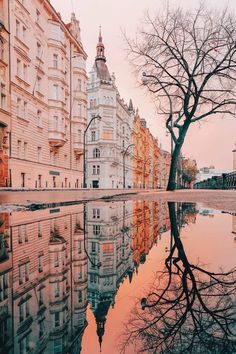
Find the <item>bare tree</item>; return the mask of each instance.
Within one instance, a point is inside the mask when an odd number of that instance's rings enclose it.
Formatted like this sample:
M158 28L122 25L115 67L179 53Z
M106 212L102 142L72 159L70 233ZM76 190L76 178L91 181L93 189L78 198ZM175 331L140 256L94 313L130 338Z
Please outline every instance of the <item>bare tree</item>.
M169 131L174 143L169 179L167 190L174 190L177 165L178 158L186 136L191 124L201 121L216 114L225 115L234 115L236 102L236 19L233 13L228 10L220 11L212 10L200 5L197 10L169 9L152 18L148 13L145 17L144 28L140 29L135 40L127 40L129 48L129 58L136 68L138 77L142 75L142 83L157 100L157 112L165 117L166 127Z
M168 203L171 223L172 240L169 254L165 261L165 268L155 282L145 298L141 300L142 309L137 305L134 309L129 320L126 325L121 349L124 353L130 343L137 344L137 352L169 354L178 354L182 353L191 354L218 354L223 353L232 354L236 352L236 310L235 306L236 294L236 270L213 272L197 264L192 264L188 259L179 234L179 226L176 219L175 203Z

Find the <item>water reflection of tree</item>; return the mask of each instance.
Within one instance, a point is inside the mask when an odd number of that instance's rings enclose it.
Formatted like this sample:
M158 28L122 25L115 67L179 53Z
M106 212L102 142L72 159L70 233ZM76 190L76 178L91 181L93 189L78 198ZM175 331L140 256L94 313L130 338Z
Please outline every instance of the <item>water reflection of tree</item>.
M169 254L165 261L165 269L157 278L147 296L141 300L142 310L138 304L132 312L129 320L126 325L120 351L125 352L128 345L132 343L137 345L136 352L155 353L186 353L232 354L236 352L236 310L235 306L236 288L236 268L226 272L222 271L215 273L198 264L193 264L189 261L179 234L179 226L177 221L175 203L168 203L171 226L172 241Z

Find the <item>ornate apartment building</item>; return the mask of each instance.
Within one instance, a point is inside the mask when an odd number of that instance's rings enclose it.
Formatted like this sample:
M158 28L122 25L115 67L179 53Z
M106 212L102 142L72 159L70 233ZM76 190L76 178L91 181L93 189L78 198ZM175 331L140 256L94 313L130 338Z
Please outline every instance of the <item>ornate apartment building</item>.
M9 32L9 0L0 0L0 187L8 186L9 182L9 167L8 169L9 161L9 137L10 131L11 121L10 96L9 94L10 90L10 69L9 46L10 37Z
M79 22L72 13L71 23L65 24L48 0L43 1L35 0L13 0L9 2L10 8L10 38L11 76L11 106L12 112L10 145L9 178L9 185L13 187L44 188L78 188L82 187L83 165L83 144L82 137L87 121L86 115L87 101L86 88L87 80L85 63L87 57L81 42Z
M131 135L133 127L133 122L134 114L132 104L128 107L120 97L119 93L115 84L115 79L114 74L110 75L108 68L106 64L105 50L100 30L98 43L96 48L97 53L93 67L90 73L87 92L88 96L88 124L92 117L99 115L102 119L94 119L91 123L86 135L87 146L86 159L87 170L86 173L86 183L88 187L95 188L123 188L124 180L124 172L125 174L125 188L132 187L132 169L131 148L125 152L128 147L132 142Z

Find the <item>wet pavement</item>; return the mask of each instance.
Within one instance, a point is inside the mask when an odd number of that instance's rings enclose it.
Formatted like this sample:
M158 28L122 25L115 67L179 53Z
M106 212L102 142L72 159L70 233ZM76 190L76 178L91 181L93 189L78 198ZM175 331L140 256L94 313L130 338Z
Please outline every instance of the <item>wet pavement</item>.
M0 353L69 353L96 354L101 350L103 354L138 353L140 349L145 353L235 353L236 317L235 307L236 283L235 277L236 233L236 213L227 213L190 203L177 203L139 199L113 202L98 200L77 205L61 206L34 211L26 210L0 213Z

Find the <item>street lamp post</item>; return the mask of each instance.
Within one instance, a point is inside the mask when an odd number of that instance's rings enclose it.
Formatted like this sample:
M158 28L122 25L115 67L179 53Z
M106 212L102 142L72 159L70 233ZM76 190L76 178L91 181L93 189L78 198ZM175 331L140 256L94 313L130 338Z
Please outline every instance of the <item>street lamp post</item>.
M125 189L126 180L125 179L125 157L129 148L132 146L136 145L134 144L129 144L126 148L123 153L123 189Z
M83 144L84 153L83 158L83 188L87 188L86 179L86 134L90 125L93 120L98 119L99 121L101 120L101 116L99 115L94 115L90 120L85 130L84 129Z

